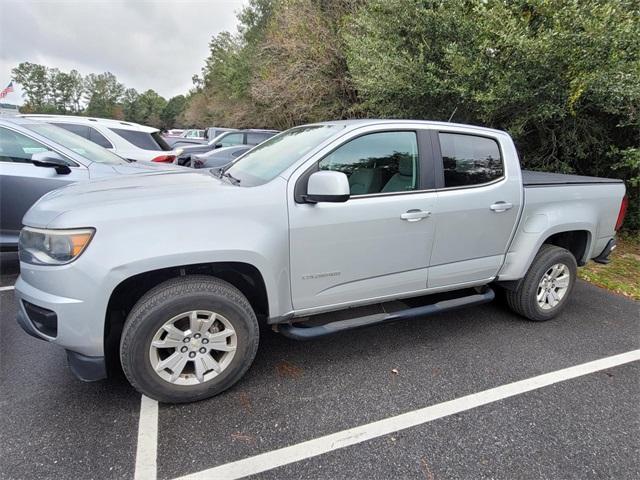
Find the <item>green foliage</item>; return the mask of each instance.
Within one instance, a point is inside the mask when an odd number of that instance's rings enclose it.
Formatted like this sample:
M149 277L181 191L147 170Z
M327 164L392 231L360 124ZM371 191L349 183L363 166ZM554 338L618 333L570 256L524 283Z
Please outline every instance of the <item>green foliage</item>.
M13 80L21 85L26 101L20 110L24 113L80 114L98 117L123 119L165 129L172 128L181 122L181 117L186 105L186 98L182 95L175 96L168 102L153 90L148 90L141 94L132 88L126 89L112 73L90 74L84 78L77 71L63 72L56 68L51 68L41 65L24 62L13 69Z
M24 106L25 111L30 112L44 112L51 109L55 110L55 106L51 104L50 100L51 96L51 87L49 83L50 77L48 70L45 66L35 64L27 62L23 62L12 70L12 77L14 81L20 84L27 98L27 101Z
M121 101L123 112L124 119L134 122L137 122L138 115L137 114L137 102L140 95L134 88L129 88L124 91L122 96Z
M108 118L113 117L117 105L125 89L123 85L117 81L117 78L111 72L106 72L101 74L89 74L85 80L85 95L87 102L87 106L85 111L85 115Z
M178 125L180 116L184 110L186 105L186 99L184 95L179 95L169 99L165 106L159 115L162 128L168 129Z
M634 213L630 212L626 226L637 230L638 178L637 150L640 140L640 12L638 1L614 0L496 0L478 1L371 0L349 19L350 28L345 32L349 72L359 95L357 108L371 116L420 118L474 123L507 130L515 139L525 168L605 176L618 176L626 180Z
M355 94L351 88L347 72L346 60L343 54L343 40L339 33L345 15L354 11L359 0L324 0L320 2L309 0L253 0L239 15L240 26L236 34L224 32L214 37L210 43L210 54L203 69L202 84L196 84L196 90L189 98L184 120L191 124L245 127L266 127L285 128L301 123L346 116L355 98Z
M620 178L626 178L627 190L630 200L625 222L625 229L636 232L640 231L640 148L628 148L624 150L619 150L614 147L611 152L611 157L614 162L611 168L617 173Z

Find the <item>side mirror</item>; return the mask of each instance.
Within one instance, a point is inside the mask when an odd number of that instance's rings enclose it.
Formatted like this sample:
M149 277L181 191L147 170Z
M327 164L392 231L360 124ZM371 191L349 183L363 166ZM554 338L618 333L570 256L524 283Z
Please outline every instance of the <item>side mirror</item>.
M217 149L222 147L222 144L220 143L218 143L214 145L214 149Z
M54 168L57 174L64 175L70 174L71 170L65 160L63 160L61 156L55 152L51 151L46 151L42 152L39 152L32 155L31 160L34 165L39 167Z
M344 173L335 171L319 171L312 174L309 178L307 186L307 193L304 198L308 203L329 202L346 202L350 196L350 189L348 179Z

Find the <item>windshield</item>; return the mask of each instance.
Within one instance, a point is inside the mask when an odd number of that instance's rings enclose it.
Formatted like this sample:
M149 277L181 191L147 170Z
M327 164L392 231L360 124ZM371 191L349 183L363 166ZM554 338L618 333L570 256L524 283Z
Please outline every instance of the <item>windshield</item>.
M83 138L64 129L45 123L37 124L23 124L24 127L74 152L92 162L111 164L126 164L128 162L111 152L90 141Z
M243 186L254 186L261 185L270 181L292 165L304 155L343 128L343 125L313 125L293 128L271 138L249 151L230 167L226 171Z

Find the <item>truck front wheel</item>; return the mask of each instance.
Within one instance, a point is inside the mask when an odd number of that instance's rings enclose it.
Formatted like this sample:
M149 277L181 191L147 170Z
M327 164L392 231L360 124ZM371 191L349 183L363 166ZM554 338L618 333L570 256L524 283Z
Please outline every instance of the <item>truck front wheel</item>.
M565 249L553 245L545 244L541 248L531 265L527 273L515 290L506 290L505 293L507 302L510 308L517 313L533 321L544 321L552 319L560 313L565 306L575 283L577 268L576 261L572 253Z
M245 296L231 284L213 277L195 275L168 280L147 292L135 305L128 316L123 331L120 344L120 359L125 374L132 385L143 394L162 402L176 403L196 401L213 396L229 388L243 376L253 361L258 347L259 329L254 311Z

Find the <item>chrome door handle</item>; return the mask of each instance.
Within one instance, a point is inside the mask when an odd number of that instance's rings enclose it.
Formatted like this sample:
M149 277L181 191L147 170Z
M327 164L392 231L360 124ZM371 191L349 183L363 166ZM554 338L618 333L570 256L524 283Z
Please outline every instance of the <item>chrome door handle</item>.
M427 217L431 215L431 211L425 211L417 209L412 209L400 215L400 219L411 222L415 222Z
M498 201L490 206L490 209L495 212L498 213L504 212L512 208L513 204L506 202L502 201Z

